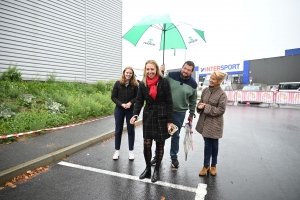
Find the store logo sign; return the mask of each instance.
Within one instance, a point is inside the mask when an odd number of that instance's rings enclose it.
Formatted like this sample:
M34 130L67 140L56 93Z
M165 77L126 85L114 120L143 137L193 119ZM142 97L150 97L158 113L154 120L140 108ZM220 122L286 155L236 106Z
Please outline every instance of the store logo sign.
M239 64L241 63L236 63L234 64L230 64L217 66L203 67L201 68L200 66L200 73L205 74L215 72L213 71L218 71L218 70L226 72L243 71L243 65Z

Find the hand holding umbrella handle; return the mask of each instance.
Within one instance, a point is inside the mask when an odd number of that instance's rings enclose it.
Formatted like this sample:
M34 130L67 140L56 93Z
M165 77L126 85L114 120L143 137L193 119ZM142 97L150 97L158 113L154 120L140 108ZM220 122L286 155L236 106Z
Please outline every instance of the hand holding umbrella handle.
M165 64L162 64L160 67L160 71L161 71L163 75L165 71Z

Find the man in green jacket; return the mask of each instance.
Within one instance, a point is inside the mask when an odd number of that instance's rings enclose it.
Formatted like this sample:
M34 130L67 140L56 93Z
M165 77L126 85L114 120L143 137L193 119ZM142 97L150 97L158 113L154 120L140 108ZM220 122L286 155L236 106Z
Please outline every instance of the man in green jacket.
M192 61L186 61L183 65L181 71L175 72L169 72L165 77L170 83L172 95L173 103L173 122L179 129L172 135L171 139L171 143L170 154L172 162L172 167L177 168L179 167L179 163L177 155L179 151L180 130L183 124L187 110L189 110L188 120L192 122L195 111L196 104L197 98L197 84L195 80L191 76L194 70L195 66ZM164 65L160 66L160 70L164 73L165 69ZM152 166L156 164L155 156L151 162Z

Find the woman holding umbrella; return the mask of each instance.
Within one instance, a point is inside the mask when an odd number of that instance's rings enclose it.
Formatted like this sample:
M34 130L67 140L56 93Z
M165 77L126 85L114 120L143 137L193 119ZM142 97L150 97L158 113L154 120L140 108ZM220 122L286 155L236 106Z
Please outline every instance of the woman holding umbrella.
M145 64L143 80L144 81L140 82L137 98L133 113L134 115L131 119L130 123L134 124L137 119L140 112L145 102L146 102L143 112L143 120L144 156L146 164L146 168L139 178L142 179L151 177L151 161L152 153L151 149L153 140L155 140L156 144L156 156L157 162L151 180L152 182L156 182L159 178L159 168L163 157L164 151L165 140L170 137L168 129L173 126L172 120L173 108L172 98L170 86L169 82L163 77L155 60L148 60Z
M205 176L209 170L211 175L216 175L217 173L216 166L219 147L219 138L222 138L223 132L223 126L224 122L223 120L223 116L225 112L227 103L227 98L226 93L221 89L220 85L224 79L227 75L227 73L220 71L216 71L211 74L209 87L204 89L201 95L201 99L197 106L197 111L200 115L196 126L196 130L203 136L204 140L204 165L202 169L199 173L200 176Z

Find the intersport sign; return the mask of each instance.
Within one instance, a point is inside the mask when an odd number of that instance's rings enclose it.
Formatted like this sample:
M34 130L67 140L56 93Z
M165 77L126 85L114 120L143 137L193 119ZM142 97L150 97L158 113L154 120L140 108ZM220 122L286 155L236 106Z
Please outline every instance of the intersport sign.
M228 64L224 65L214 66L204 67L200 67L199 72L199 74L209 74L215 71L221 70L219 71L229 72L242 71L244 70L243 63L244 62L238 62L236 63Z

